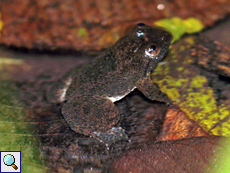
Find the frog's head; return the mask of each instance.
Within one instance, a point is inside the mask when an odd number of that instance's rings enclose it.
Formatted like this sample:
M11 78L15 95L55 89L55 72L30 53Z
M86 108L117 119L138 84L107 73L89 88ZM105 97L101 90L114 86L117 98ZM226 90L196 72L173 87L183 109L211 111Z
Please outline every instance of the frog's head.
M172 39L172 34L162 28L154 28L150 26L143 23L139 23L125 36L118 41L115 45L117 45L117 50L121 48L120 54L122 51L122 59L125 59L134 64L135 64L139 65L140 71L138 72L144 72L144 76L145 75L154 69L158 62L162 60L167 52L170 45L170 43Z

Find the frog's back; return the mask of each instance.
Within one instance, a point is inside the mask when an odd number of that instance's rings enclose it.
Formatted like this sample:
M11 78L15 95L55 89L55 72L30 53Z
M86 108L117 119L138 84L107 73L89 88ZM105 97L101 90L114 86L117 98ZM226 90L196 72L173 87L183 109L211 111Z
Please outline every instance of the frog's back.
M56 97L60 103L60 101L67 100L73 96L74 98L74 93L78 93L84 95L109 95L111 96L116 94L121 95L128 92L134 88L136 82L143 79L154 69L158 62L162 60L168 49L172 36L169 32L166 31L161 28L153 28L150 26L142 24L139 24L131 30L128 34L120 39L111 47L106 50L103 54L99 56L93 61L84 67L79 70L73 70L77 73L70 73L72 76L65 77L65 82L55 84L59 94L53 94L60 97Z
M73 82L74 78L74 76L78 75L85 67L85 65L79 65L74 68L73 68L67 72L64 76L56 81L47 91L46 97L49 102L52 103L58 103L62 102L66 100L66 92L69 87L69 85Z

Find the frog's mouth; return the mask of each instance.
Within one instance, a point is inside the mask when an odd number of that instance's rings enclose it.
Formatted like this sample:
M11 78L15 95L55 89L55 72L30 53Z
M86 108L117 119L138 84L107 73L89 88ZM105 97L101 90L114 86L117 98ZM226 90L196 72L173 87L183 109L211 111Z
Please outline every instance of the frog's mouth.
M149 66L151 61L153 60L151 59L150 58L144 70L144 76L146 77L148 73L149 73L151 69L149 71Z
M154 69L160 61L164 58L167 53L167 51L162 51L157 55L159 56L153 57L149 57L149 59L146 65L144 72L145 73L144 76L147 76L148 74L149 73L154 70ZM169 45L167 48L168 50Z

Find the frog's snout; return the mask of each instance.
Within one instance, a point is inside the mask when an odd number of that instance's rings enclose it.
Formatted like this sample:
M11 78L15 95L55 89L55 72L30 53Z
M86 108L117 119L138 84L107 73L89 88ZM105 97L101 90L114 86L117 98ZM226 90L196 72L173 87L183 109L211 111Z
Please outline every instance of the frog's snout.
M173 35L169 32L168 33L164 35L162 39L166 42L172 43L171 42L173 38Z

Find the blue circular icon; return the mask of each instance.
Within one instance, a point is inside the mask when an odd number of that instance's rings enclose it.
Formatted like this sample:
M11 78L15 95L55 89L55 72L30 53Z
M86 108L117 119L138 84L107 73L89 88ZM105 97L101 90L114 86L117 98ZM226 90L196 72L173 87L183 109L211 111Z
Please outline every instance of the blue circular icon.
M15 159L13 155L9 154L5 155L3 160L4 162L7 166L11 166L15 161Z

